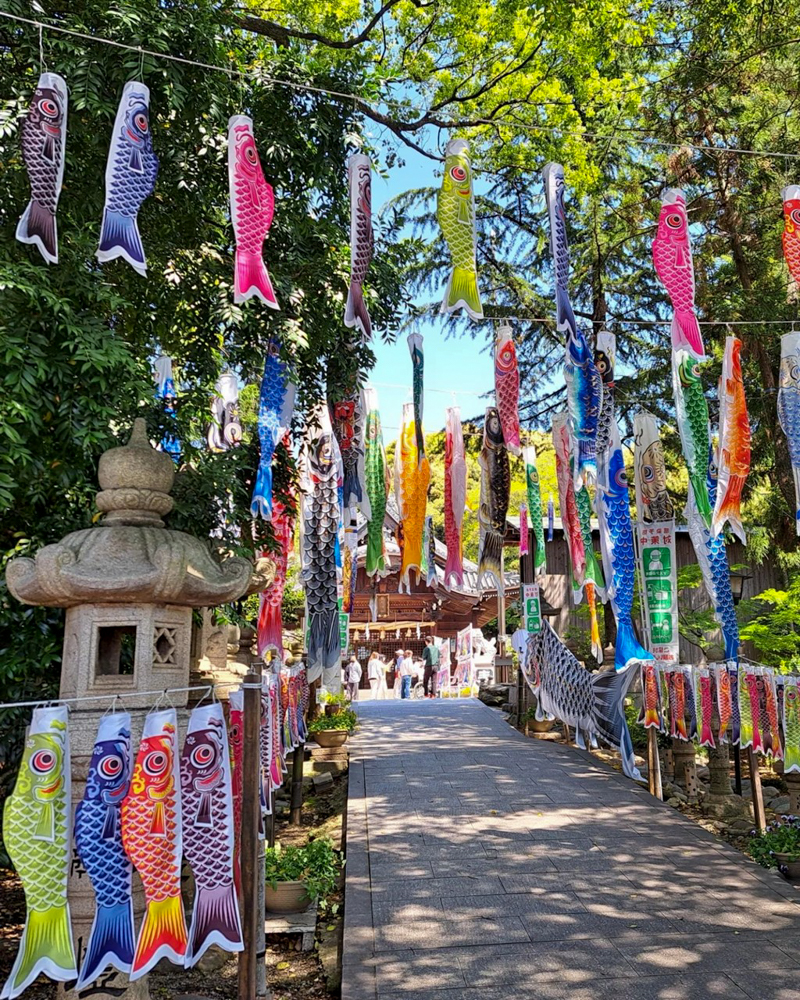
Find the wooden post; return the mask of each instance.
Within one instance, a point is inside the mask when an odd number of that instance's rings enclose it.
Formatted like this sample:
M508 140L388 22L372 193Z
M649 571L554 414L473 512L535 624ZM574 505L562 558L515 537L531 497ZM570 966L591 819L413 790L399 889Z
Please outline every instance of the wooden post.
M674 754L671 746L665 750L665 773L668 781L672 781L675 779Z
M301 813L303 793L303 768L305 748L305 744L301 742L293 751L292 776L290 810L290 825L301 826Z
M264 918L263 910L260 915L257 904L258 896L257 882L260 875L263 882L264 873L258 871L258 837L260 802L259 786L260 773L261 667L260 660L253 663L243 683L244 721L243 758L242 821L240 852L244 951L239 954L238 969L238 1000L255 1000L257 973L257 943L259 920L263 930Z
M748 755L755 825L756 829L763 832L766 828L766 821L762 789L758 764L758 758L751 745L748 749Z
M650 793L660 800L663 800L659 753L657 739L657 731L655 727L648 727L648 781Z

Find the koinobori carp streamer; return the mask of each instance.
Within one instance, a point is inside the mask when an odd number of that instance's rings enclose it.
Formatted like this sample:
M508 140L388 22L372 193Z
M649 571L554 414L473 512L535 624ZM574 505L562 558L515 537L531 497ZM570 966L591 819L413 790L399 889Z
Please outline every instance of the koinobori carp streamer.
M153 149L149 105L150 91L142 82L130 81L125 84L114 124L106 171L106 192L99 246L97 257L102 263L121 257L143 276L146 272L146 259L138 225L138 213L143 203L154 191L158 170L158 160Z
M242 303L253 297L257 297L273 310L279 308L273 286L262 256L264 242L272 224L274 213L274 194L271 185L265 180L254 138L252 119L244 115L236 115L230 118L228 125L228 158L231 216L236 245L234 275L234 303Z
M67 127L68 93L65 80L56 73L43 72L40 77L27 114L21 125L21 145L31 190L31 198L17 226L16 239L23 243L35 245L48 263L58 263L58 245L56 212L63 181Z

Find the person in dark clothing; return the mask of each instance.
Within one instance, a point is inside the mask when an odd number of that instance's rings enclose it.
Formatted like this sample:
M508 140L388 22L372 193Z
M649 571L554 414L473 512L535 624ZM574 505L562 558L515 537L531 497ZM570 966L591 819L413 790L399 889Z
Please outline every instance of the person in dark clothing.
M423 651L424 672L423 679L425 697L431 698L434 697L435 677L438 669L440 652L439 648L434 644L432 636L427 636L425 640L425 647Z

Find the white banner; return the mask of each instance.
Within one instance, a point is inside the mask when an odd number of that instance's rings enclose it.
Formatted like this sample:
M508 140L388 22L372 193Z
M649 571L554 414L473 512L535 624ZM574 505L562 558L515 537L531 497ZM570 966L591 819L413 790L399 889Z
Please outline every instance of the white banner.
M637 530L643 591L642 597L646 615L646 623L649 639L649 648L658 662L664 666L676 666L680 663L677 596L677 573L675 543L675 521L664 521L648 524L637 524Z

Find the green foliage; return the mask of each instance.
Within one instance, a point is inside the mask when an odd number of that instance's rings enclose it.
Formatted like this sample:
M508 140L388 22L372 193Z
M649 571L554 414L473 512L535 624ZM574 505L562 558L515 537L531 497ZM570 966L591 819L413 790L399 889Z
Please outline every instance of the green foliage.
M349 705L349 701L344 691L333 692L327 691L319 696L319 702L327 706L334 706L343 709Z
M781 821L769 824L763 833L753 833L749 841L748 850L752 857L761 865L766 868L776 868L779 863L775 855L778 853L791 855L789 860L800 860L800 817L788 816Z
M740 629L741 639L754 643L760 660L767 665L787 673L797 670L800 665L800 576L795 576L787 590L766 590L749 601L741 604L740 609L747 618Z
M355 711L349 709L345 709L332 714L323 714L318 716L308 724L308 732L312 734L316 732L334 730L345 730L351 733L355 730L358 724L358 717Z
M319 908L324 911L328 904L328 898L334 889L342 864L340 856L328 838L311 839L304 847L290 845L283 848L279 845L265 850L265 865L266 881L274 890L279 882L300 881L304 883L310 897L317 900Z
M299 435L310 409L338 377L325 360L348 352L354 367L369 368L373 353L345 331L341 321L349 263L349 204L346 176L347 155L361 140L362 121L353 105L261 81L253 66L273 76L328 89L362 92L369 67L356 57L336 66L238 30L237 12L230 0L202 0L181 11L154 0L131 0L120 7L89 0L63 8L45 0L36 15L73 30L248 72L246 86L220 72L143 57L103 45L44 31L44 55L49 69L65 76L70 96L64 184L58 208L59 264L47 267L37 250L14 240L16 222L29 198L29 184L19 148L19 127L41 70L37 31L8 21L0 22L0 67L4 82L0 114L0 290L0 356L5 405L0 431L0 566L92 523L97 461L104 448L124 442L135 416L144 416L154 442L169 428L180 436L184 449L168 525L204 537L218 529L211 548L246 555L273 546L272 529L258 520L254 539L248 510L257 461L256 402L266 348L277 337L299 387L294 432ZM140 208L139 221L148 260L147 278L120 260L100 266L95 258L104 198L104 174L111 129L123 84L141 78L151 90L151 131L160 166L155 194ZM253 117L264 172L276 191L276 213L264 252L282 309L275 313L252 301L239 308L232 303L233 248L230 225L226 138L228 117L244 110ZM21 698L55 689L62 634L61 614L31 613L4 594L0 616L0 689ZM382 336L392 338L397 328L406 246L396 238L394 217L375 220L376 241L368 294L373 321ZM209 454L204 439L212 388L223 366L230 366L242 379L243 444L226 454ZM151 365L159 351L174 357L179 402L174 420L155 401ZM277 450L274 490L285 502L296 473L291 451ZM287 588L287 624L297 623L296 587ZM6 11L30 17L28 2L9 0Z

